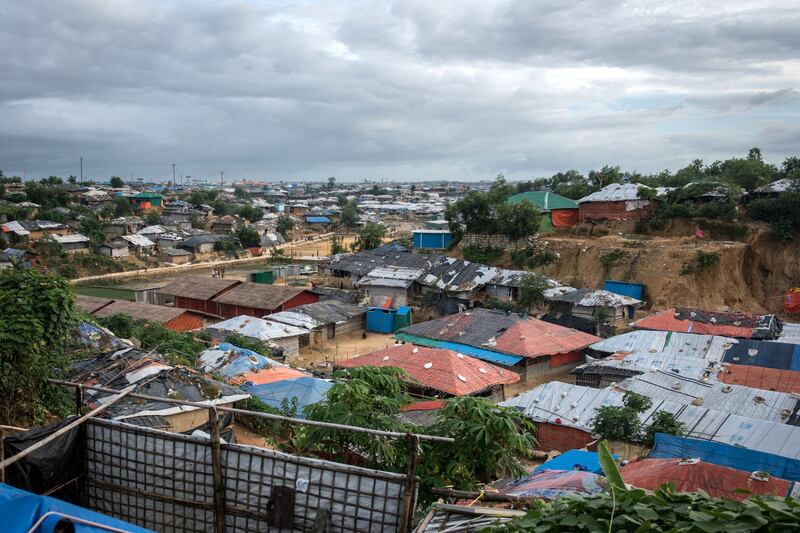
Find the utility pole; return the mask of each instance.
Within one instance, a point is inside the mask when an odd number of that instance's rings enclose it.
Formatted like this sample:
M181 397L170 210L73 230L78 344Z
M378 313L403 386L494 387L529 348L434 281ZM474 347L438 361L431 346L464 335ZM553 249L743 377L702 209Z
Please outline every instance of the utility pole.
M83 156L81 156L80 159L80 182L82 185L83 179Z
M176 164L174 163L171 164L172 168L172 172L173 176L172 185L175 186L176 186L175 170Z
M220 171L220 190L222 191L224 188L224 175L223 171Z

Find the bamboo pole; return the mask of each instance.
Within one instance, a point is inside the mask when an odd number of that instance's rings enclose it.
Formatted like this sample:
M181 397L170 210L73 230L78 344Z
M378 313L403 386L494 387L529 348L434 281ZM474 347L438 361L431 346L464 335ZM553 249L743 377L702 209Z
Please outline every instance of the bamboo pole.
M212 464L213 481L214 489L213 493L215 513L215 529L216 533L225 533L225 490L220 451L220 439L219 423L217 409L213 406L208 410L210 431L210 441Z

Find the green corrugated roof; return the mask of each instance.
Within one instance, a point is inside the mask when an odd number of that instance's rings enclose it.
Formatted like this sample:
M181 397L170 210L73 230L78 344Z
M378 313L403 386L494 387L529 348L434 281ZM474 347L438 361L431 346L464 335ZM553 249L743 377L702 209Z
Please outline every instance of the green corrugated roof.
M578 209L578 203L573 200L556 194L551 192L539 191L529 191L511 196L508 201L513 204L520 203L524 200L528 200L532 204L538 208L547 211L555 209Z

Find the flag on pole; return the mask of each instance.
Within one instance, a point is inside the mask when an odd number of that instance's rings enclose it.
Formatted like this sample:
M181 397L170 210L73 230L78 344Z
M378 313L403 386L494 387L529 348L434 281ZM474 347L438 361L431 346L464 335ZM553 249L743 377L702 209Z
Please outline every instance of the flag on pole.
M698 226L695 231L695 237L701 239L705 238L704 237L704 233Z

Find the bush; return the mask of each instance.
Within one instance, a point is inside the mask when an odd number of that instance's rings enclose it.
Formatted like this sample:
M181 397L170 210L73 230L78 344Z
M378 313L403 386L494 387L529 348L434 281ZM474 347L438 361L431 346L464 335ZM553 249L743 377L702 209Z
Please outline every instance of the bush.
M558 261L558 256L556 253L549 250L542 250L533 254L527 263L528 267L535 268L552 264Z
M504 253L504 249L499 247L482 247L475 245L464 246L463 255L465 260L490 265L500 260Z
M626 256L626 252L621 249L612 249L614 250L603 251L600 255L600 260L603 266L604 271L604 275L607 276L613 266L621 259Z
M113 315L115 316L97 319L98 323L107 328L120 337L125 338L134 337L141 341L143 348L152 349L164 355L170 363L194 366L197 358L208 346L210 339L210 335L203 333L177 332L156 323L144 320L136 320L126 315Z
M533 252L530 248L525 248L527 249L512 251L510 254L511 261L514 266L518 268L523 268L530 257L532 256Z
M788 241L794 239L800 230L800 192L788 192L780 195L776 198L756 200L748 204L748 213L753 219L768 222L775 237L782 241Z
M701 250L697 250L697 256L696 261L698 270L702 270L718 265L720 262L720 257L719 253L713 252L706 253Z
M656 432L678 435L683 435L683 425L677 422L673 414L659 410L654 414L653 421L649 427L643 431L640 419L640 414L652 406L652 400L648 397L628 391L624 394L622 406L605 406L600 408L593 422L593 433L604 439L651 445Z

